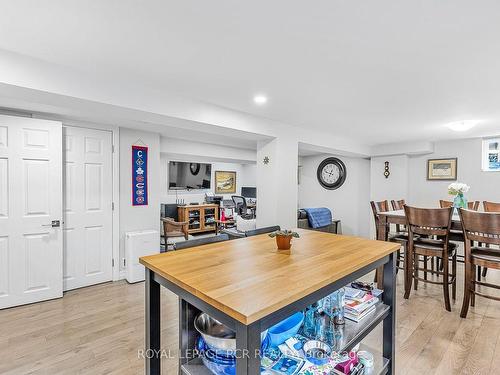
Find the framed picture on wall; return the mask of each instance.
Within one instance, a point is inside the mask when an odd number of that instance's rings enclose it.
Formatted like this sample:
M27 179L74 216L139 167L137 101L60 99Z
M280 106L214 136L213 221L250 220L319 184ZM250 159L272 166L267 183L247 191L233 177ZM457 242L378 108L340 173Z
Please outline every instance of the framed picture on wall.
M457 180L457 158L452 158L448 159L429 159L427 162L427 180Z
M215 171L215 194L232 194L236 192L236 172L232 171Z

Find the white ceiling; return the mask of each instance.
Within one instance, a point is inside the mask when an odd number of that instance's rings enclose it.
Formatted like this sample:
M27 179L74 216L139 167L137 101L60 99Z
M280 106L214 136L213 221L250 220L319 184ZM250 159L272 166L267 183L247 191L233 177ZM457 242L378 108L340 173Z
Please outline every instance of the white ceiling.
M0 48L60 64L101 76L167 90L215 104L296 125L318 128L344 136L359 137L361 142L373 144L419 139L426 140L500 134L500 0L395 0L361 1L319 0L314 2L282 0L270 1L257 0L244 2L225 0L201 1L139 0L46 0L0 0ZM483 119L481 126L466 133L451 134L442 124L463 119ZM256 93L266 93L270 99L266 106L256 107L251 98Z

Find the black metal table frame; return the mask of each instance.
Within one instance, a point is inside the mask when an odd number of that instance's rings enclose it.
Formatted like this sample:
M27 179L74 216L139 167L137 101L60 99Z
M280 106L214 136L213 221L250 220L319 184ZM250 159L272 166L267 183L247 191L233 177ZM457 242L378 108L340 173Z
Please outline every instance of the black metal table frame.
M395 374L395 292L396 286L395 255L392 253L384 257L270 314L247 326L154 272L146 268L145 297L145 346L146 352L151 354L145 356L146 366L146 374L161 374L161 352L160 339L161 333L160 284L174 293L180 298L179 311L179 345L180 353L186 353L190 349L194 349L194 343L190 335L193 330L193 307L210 315L235 331L238 354L236 361L236 374L260 374L260 359L258 355L261 344L261 332L296 312L304 309L308 306L351 282L356 280L383 265L383 303L390 307L388 314L383 320L383 357L389 360L388 371L391 375ZM187 356L179 354L179 374L182 373L182 365L188 362ZM365 332L359 338L359 343L369 332Z

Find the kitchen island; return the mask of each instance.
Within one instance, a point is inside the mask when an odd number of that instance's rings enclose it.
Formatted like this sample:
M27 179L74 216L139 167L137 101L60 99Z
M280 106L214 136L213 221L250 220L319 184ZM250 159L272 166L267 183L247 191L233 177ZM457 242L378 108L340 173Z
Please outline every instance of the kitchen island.
M160 285L179 295L179 373L192 374L211 374L197 358L188 358L195 347L196 332L193 326L194 317L201 311L208 314L236 332L236 346L239 351L250 354L238 356L236 360L236 374L260 374L260 359L257 354L261 345L261 332L353 281L382 266L384 284L383 303L378 306L375 314L362 323L350 323L345 325L342 350L349 350L358 343L381 322L383 322L383 347L372 373L395 373L394 359L395 289L395 263L394 252L399 248L398 244L306 230L296 229L302 238L294 239L290 252L276 250L276 241L267 235L262 235L200 246L179 251L143 257L139 260L146 268L145 298L146 306L146 348L151 353L160 353L160 326L161 322L160 299ZM146 356L146 374L160 374L161 355Z

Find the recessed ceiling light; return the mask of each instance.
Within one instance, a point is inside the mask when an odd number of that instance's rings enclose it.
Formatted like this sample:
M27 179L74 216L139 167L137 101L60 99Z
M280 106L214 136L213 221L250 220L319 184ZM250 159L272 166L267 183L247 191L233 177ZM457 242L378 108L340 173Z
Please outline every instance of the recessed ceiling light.
M266 103L267 103L268 98L264 95L255 95L253 101L258 105L262 105Z
M469 130L475 126L477 125L478 121L474 120L468 120L464 121L459 121L450 123L446 125L448 128L454 131L461 132Z

